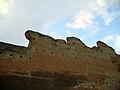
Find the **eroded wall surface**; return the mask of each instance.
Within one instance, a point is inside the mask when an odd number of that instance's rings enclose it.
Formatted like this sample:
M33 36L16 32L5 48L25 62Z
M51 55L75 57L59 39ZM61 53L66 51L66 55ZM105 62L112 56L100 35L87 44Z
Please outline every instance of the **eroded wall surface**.
M120 55L116 54L114 50L110 47L104 43L100 41L97 42L97 47L93 46L95 47L90 48L85 45L80 39L73 37L67 37L66 42L65 40L57 39L57 40L49 36L44 35L37 32L35 32L28 30L25 34L26 38L30 41L28 47L17 46L1 42L0 43L0 86L1 90L120 90Z

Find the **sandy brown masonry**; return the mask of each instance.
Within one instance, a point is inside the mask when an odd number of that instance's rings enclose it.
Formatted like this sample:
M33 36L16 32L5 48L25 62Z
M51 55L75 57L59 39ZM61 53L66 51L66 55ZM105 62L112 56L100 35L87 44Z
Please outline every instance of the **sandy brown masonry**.
M29 30L24 34L29 41L28 47L18 46L1 42L0 43L0 90L19 90L32 90L120 90L120 55L116 54L113 48L100 41L97 42L97 46L92 46L94 47L90 48L83 43L80 39L73 37L67 37L66 41L61 39L55 39L49 36L41 34L40 33ZM7 85L8 87L5 86Z

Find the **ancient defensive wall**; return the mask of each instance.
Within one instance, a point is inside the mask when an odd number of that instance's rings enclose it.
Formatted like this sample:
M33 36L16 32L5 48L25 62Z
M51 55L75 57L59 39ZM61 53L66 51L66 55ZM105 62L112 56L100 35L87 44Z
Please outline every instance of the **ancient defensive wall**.
M0 42L0 90L120 90L120 55L116 54L113 48L100 41L97 42L97 46L94 46L91 48L85 45L80 39L73 37L67 37L66 41L61 39L55 39L49 36L41 34L40 33L29 30L25 33L26 38L30 41L27 47L19 46L14 45L2 42Z

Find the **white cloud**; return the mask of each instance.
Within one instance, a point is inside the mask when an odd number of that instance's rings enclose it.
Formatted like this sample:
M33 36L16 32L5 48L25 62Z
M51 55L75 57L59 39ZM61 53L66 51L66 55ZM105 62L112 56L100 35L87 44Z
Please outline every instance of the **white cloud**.
M99 28L99 24L97 22L93 22L95 15L100 15L102 14L99 14L100 9L98 8L100 8L97 3L96 0L56 0L0 0L2 3L0 6L0 40L12 43L21 45L25 45L26 40L24 37L24 32L28 29L37 30L35 31L41 32L49 29L51 25L61 20L65 20L62 18L68 18L74 15L76 12L80 11L74 18L73 22L69 23L68 22L69 29L70 27L70 26L78 28L83 28L85 29L89 27L92 28L93 31L89 31L93 33L99 32L97 31ZM59 36L60 39L59 33L56 34L56 29L55 32L51 32L55 37ZM107 19L106 24L109 24L111 21L108 19ZM93 8L88 6L92 4L95 7ZM6 14L3 14L3 13L5 9ZM113 5L112 2L111 2L110 6ZM72 33L68 32L69 35ZM107 15L105 19L108 18ZM117 0L112 0L112 1L116 1ZM114 16L114 14L111 15ZM101 11L102 12L103 8ZM111 19L112 20L115 18ZM49 30L48 33L49 35ZM108 1L110 0L106 0ZM4 10L3 8L4 6ZM78 21L77 19L78 17ZM75 24L74 22L75 20ZM79 18L80 17L82 18ZM80 23L82 24L79 24Z
M102 19L103 19L106 26L108 26L112 21L112 17L107 10L103 9L103 11L102 9L100 15Z
M26 40L24 37L24 32L29 28L36 31L41 32L47 29L53 24L68 16L70 16L72 15L79 10L83 10L81 9L86 8L86 4L87 6L92 0L87 1L87 2L84 0L0 0L0 36L0 40L3 41L26 46L26 43L25 45ZM54 34L53 31L52 34ZM12 2L13 4L10 3ZM20 41L17 40L19 39Z
M114 15L111 14L116 13L116 10L114 10L111 12L110 12L107 10L111 7L113 8L116 6L112 4L114 4L115 3L116 5L116 2L120 2L117 0L95 0L97 1L91 4L90 3L88 8L81 11L80 12L79 14L75 15L75 16L74 20L70 23L68 23L66 24L68 28L73 29L85 29L90 28L95 26L94 19L95 18L98 16L102 19L103 19L104 22L107 27L113 20L114 19ZM120 10L120 6L118 6L119 8Z
M106 26L108 26L112 21L112 17L108 11L108 7L109 9L108 4L110 3L104 0L97 0L98 7L98 11L97 12L104 21Z
M0 13L6 15L7 15L8 12L11 5L12 5L13 1L14 0L0 0Z
M98 5L102 8L102 7L106 7L105 4L105 0L97 0Z
M75 20L70 24L71 23L67 23L67 27L71 28L72 29L77 29L81 28L85 29L93 24L92 19L93 21L94 17L93 14L89 11L81 11L79 15L78 13L75 17Z
M97 3L98 7L97 5L98 9L97 12L100 17L102 18L105 23L106 26L108 26L115 18L120 16L120 0L97 0ZM110 10L112 11L109 11Z

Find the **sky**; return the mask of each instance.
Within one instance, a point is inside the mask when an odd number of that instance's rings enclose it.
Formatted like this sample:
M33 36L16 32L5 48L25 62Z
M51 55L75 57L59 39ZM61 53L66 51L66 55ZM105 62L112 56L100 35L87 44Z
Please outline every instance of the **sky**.
M116 53L120 54L120 0L0 0L0 41L22 46L26 46L26 48L28 44L28 40L26 39L24 35L25 31L30 30L36 31L40 33L48 35L53 37L56 39L66 39L66 37L71 37L73 36L78 38L82 40L86 45L90 47L95 46L97 41L102 41L104 42L115 49Z

